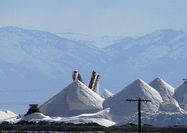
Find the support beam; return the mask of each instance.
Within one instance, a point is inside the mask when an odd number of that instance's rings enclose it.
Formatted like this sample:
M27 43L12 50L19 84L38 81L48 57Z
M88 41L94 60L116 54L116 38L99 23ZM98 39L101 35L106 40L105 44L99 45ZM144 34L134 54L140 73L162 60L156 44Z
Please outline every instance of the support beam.
M72 77L73 81L74 81L78 79L78 70L74 70L72 74Z
M84 83L82 79L82 77L80 73L78 73L78 80L82 82L83 83Z
M89 85L88 87L93 90L94 83L96 76L97 75L95 71L93 71L92 74Z
M84 83L82 79L82 77L80 73L79 74L78 70L74 70L72 74L72 77L73 81L78 80L82 82L83 83Z
M98 92L97 91L98 84L100 77L99 73L96 77L94 84L93 89L94 92Z

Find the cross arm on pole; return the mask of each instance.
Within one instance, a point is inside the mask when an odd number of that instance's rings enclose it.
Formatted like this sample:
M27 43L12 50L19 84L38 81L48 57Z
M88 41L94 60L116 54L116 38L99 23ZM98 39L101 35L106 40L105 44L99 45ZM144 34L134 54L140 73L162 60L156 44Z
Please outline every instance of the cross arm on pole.
M134 101L138 101L138 99L126 99L126 101L131 101L129 102Z
M142 98L136 99L132 98L130 99L126 99L126 101L133 102L137 101L146 102L153 102L151 100L141 99Z
M151 102L153 101L149 100L141 99L142 102Z

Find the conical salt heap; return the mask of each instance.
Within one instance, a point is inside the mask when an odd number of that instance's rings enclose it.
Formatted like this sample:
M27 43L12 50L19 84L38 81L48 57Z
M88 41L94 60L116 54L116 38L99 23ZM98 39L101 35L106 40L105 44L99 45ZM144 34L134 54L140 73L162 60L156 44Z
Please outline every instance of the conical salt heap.
M84 84L78 80L76 80L74 81L55 96L53 97L42 105L40 107L40 111L44 114L50 116L73 116L78 115L84 113L91 113L99 111L103 109L102 105L104 100L104 99L96 93L90 89Z
M180 107L178 102L173 98L171 99L169 100L171 101L163 102L161 103L159 107L159 111L163 111L168 113L169 112L177 112L184 113L185 111Z
M173 97L174 92L174 88L162 79L161 78L157 78L151 82L150 83L149 85L158 91L161 96L163 100L164 101L160 104L159 109L159 111L172 112L184 112L184 110L180 108L179 104L178 103Z
M149 85L158 91L162 98L164 102L171 101L169 100L174 99L172 97L174 93L174 88L166 82L160 78L158 78L154 79L151 83L150 81Z
M135 113L138 111L138 104L136 103L131 103L127 101L126 100L126 99L131 98L140 98L149 100L153 100L152 101L151 103L142 103L142 111L152 112L156 112L158 109L161 102L163 102L162 98L158 92L157 91L142 80L141 79L137 79L139 80L136 80L119 92L115 95L112 96L105 100L103 104L104 108L110 108L111 113L113 116L113 120L116 121L122 120L122 119Z
M185 81L184 83L179 86L179 87L175 89L175 92L173 96L178 102L181 108L182 108L187 111L187 82Z
M16 116L19 116L13 112L9 110L0 110L0 122L3 121L10 120L10 118L16 118Z

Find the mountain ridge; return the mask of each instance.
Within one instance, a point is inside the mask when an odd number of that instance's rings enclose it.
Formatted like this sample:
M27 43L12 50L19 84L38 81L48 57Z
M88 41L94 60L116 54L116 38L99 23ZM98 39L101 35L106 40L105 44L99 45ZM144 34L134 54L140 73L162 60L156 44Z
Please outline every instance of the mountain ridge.
M147 35L130 38L126 37L116 44L111 45L106 48L89 47L91 45L66 39L45 31L32 30L28 30L20 28L10 27L0 28L0 72L2 76L0 78L1 86L2 90L7 90L2 93L14 92L21 90L40 90L41 97L37 96L35 91L30 94L23 95L23 98L11 94L12 99L6 97L2 94L0 100L10 102L17 99L19 103L24 100L29 103L41 102L45 101L59 90L71 82L71 74L73 70L78 69L82 76L84 82L88 84L92 69L101 75L100 86L101 93L105 88L114 94L126 85L135 79L142 78L147 82L156 77L161 77L165 79L173 86L179 85L181 81L187 74L186 69L187 65L185 62L187 58L187 35L186 31L162 30L151 33ZM44 90L51 90L54 89L53 94L49 94ZM23 104L22 108L26 109L28 105ZM42 95L42 90L46 94ZM7 106L2 106L3 108L7 108Z

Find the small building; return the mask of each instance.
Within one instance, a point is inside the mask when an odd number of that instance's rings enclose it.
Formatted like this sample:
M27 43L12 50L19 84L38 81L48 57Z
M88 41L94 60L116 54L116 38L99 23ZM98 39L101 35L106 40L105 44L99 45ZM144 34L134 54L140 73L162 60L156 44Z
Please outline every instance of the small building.
M38 105L39 104L29 104L30 107L26 114L27 115L38 112L40 112Z

